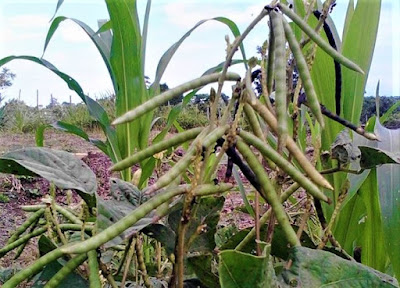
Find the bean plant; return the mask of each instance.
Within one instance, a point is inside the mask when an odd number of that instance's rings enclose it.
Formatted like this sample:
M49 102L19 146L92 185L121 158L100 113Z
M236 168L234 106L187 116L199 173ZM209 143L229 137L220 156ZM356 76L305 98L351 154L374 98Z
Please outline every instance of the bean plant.
M93 287L124 287L130 282L147 287L188 287L192 285L208 287L316 287L340 283L344 286L394 287L399 286L395 278L364 265L335 238L335 225L341 213L341 205L352 186L345 176L338 189L337 172L356 172L349 164L361 157L361 170L385 163L399 163L388 153L386 158L368 164L366 159L383 152L373 148L357 150L346 129L330 141L330 153L321 153L327 140L323 138L339 126L347 128L368 139L377 140L376 134L357 126L352 117L332 112L332 107L325 106L323 94L324 84L315 74L315 66L324 61L362 75L368 73L369 64L360 66L350 57L346 57L320 34L320 28L330 21L329 13L334 1L326 0L317 19L308 19L318 5L297 0L294 6L275 1L261 8L261 12L241 35L233 22L223 17L214 18L230 27L236 38L232 43L227 36L226 60L205 75L159 94L159 82L169 60L184 39L204 21L200 22L164 54L159 65L155 82L147 90L144 80L144 53L150 4L148 0L142 35L139 28L135 1L106 1L111 19L96 33L79 20L73 20L85 30L99 49L108 68L116 90L117 117L111 124L99 105L84 94L78 83L43 59L25 56L4 58L0 63L4 64L15 58L29 59L46 66L65 80L83 99L94 117L100 121L108 138L107 143L93 142L111 157L114 163L110 170L122 172L122 179L111 179L111 199L103 199L97 195L94 175L88 167L68 153L44 148L30 148L7 153L0 158L1 172L45 177L61 189L74 189L83 199L78 208L64 207L54 201L54 191L42 204L22 207L33 214L12 235L5 247L0 249L1 256L15 249L21 250L29 239L41 235L41 257L28 267L12 276L2 287L15 287L26 280L57 263L63 263L50 279L44 280L47 287L56 287L68 277L80 275L84 284ZM185 92L189 92L186 101L201 87L214 82L218 83L217 89L210 92L210 123L206 126L178 132L173 138L164 139L165 129L149 146L147 142L154 109ZM255 194L255 204L251 206L244 191L243 195L247 211L254 216L254 227L224 239L223 234L230 227L220 228L218 224L226 193L238 190L229 180L233 173L240 189ZM263 18L268 18L270 31L261 49L261 58L245 59L242 41ZM168 158L172 168L165 172L158 172L156 162L179 146L186 147L184 156ZM219 118L217 111L225 81L235 81L229 102ZM240 48L247 71L241 76L227 71L236 61L233 57ZM289 212L297 200L293 193L299 190L305 195L305 203L297 216ZM140 163L143 174L135 187L131 182L131 166ZM305 154L304 136L308 128L315 153L309 159ZM261 74L262 92L258 97L252 88L253 74ZM58 25L66 17L58 17L53 20L46 41L47 45ZM355 9L351 0L348 8L355 16L370 10ZM101 36L102 32L112 38L110 51ZM225 168L225 182L218 181L216 174ZM244 185L236 170L239 169L251 185ZM249 123L250 130L241 129L242 117ZM268 211L261 215L261 202L267 203ZM148 185L146 179L156 173L156 181ZM340 98L333 97L329 104L338 105ZM352 23L346 23L345 31L351 31ZM294 69L298 74L298 81L293 81ZM166 130L172 126L173 121L168 122Z

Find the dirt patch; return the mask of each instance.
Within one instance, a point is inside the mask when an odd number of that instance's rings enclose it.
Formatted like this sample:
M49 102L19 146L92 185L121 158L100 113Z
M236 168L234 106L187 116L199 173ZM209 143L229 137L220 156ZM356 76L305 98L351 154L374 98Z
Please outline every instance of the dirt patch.
M82 138L74 135L59 131L49 129L45 131L44 147L46 147L58 150L63 150L68 152L75 153L93 151L99 151L97 148ZM27 147L31 147L36 146L35 138L35 134L29 133L22 133L18 134L0 131L0 155L5 153L11 151ZM105 139L101 131L96 132L88 133L91 138L99 139L103 140Z

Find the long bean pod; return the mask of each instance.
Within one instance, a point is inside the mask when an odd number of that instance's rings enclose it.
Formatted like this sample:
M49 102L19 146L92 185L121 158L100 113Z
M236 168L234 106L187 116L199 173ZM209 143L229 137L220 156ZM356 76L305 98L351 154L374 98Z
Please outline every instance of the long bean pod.
M297 161L299 165L303 168L305 172L316 184L328 189L333 190L333 188L330 184L315 168L308 160L295 143L292 138L288 137L286 144L286 147ZM275 117L265 106L261 104L259 100L253 97L251 98L248 97L246 100L253 108L264 120L271 128L276 134L278 125Z
M289 44L291 50L296 61L298 71L302 81L305 92L307 96L307 101L312 112L322 127L324 127L324 121L320 106L317 95L314 88L309 70L307 64L300 47L290 26L287 21L283 17L283 26L286 38Z
M205 128L201 127L197 127L178 134L171 138L159 142L147 148L142 150L119 162L113 165L109 170L116 171L120 171L132 166L153 155L174 146L179 145L185 142L195 138Z
M44 288L54 288L59 287L60 283L71 273L80 265L86 260L87 256L86 254L82 254L75 257L66 263L45 285Z
M182 158L165 174L158 179L157 182L150 186L146 192L147 194L151 194L156 191L168 185L177 177L184 172L191 163L192 163L194 155L196 154L196 143L201 142L203 148L206 148L213 143L218 139L226 132L229 127L230 126L226 125L215 129L211 132L203 140L199 139L204 135L200 134Z
M8 245L18 239L19 236L23 233L34 223L42 216L44 212L44 208L41 208L38 210L33 214L20 226L18 228L14 233L9 239L7 242Z
M30 239L46 232L47 231L47 227L42 227L38 229L37 229L34 231L21 237L17 240L7 245L0 249L0 258L10 251L23 244Z
M240 139L238 139L236 146L247 162L257 177L262 187L261 191L259 191L262 196L271 206L276 216L277 221L278 221L282 228L288 241L291 246L300 246L300 243L298 239L296 234L290 224L289 220L277 194L272 184L269 180L269 178L263 167L258 160L254 153L250 150L249 146Z
M293 180L297 182L314 197L323 201L329 203L329 199L326 195L321 192L317 186L306 177L281 155L254 135L248 132L242 130L238 132L240 136L244 139L247 144L252 145L260 151L264 155L270 159L281 169L291 176Z
M268 93L267 98L271 94L273 86L274 72L274 48L275 46L274 41L275 43L273 31L270 23L269 29L270 28L268 48L268 53L267 58L268 56L267 69L267 77L266 81L267 91L264 91Z
M99 275L99 265L97 257L97 252L96 250L92 250L87 253L88 258L89 270L89 276L90 288L101 288L102 286Z
M124 123L132 121L163 104L187 91L201 87L219 80L221 73L214 73L212 74L206 75L173 88L164 92L159 95L152 98L134 109L127 112L123 115L114 120L112 124L115 125ZM237 73L227 72L226 75L225 80L232 81L236 81L240 79L240 77Z
M233 187L234 186L230 183L220 183L217 185L209 184L205 184L197 186L193 191L193 195L196 196L203 196L212 195L216 194L223 193L232 189Z
M273 9L270 13L271 24L274 37L274 54L275 62L274 60L275 70L275 104L276 112L278 123L278 151L281 152L286 143L288 136L287 102L286 79L286 56L285 39L285 35L282 22L282 15L274 10Z
M350 69L360 73L364 74L364 71L356 64L338 52L333 48L326 42L302 19L288 7L280 2L277 6L279 7L281 11L295 23L299 26L302 31L306 34L322 49L329 55L338 62Z

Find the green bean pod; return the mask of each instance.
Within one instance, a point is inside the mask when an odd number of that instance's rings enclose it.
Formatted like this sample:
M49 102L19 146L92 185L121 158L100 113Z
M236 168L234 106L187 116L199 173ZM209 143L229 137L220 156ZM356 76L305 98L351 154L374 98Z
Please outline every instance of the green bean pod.
M333 48L325 41L302 19L288 7L280 2L277 6L279 7L281 11L295 23L299 26L302 31L306 34L323 50L334 59L338 62L350 69L360 73L364 75L364 71L356 64L338 52Z
M97 252L96 250L92 250L87 253L88 258L89 270L89 278L90 288L101 288L102 286L99 275L99 265L97 257Z
M268 47L268 53L267 72L267 77L266 82L268 94L267 96L271 95L273 85L274 73L274 48L275 46L274 41L275 43L274 36L274 32L271 25L270 26L269 40Z
M268 176L263 167L258 160L247 144L240 139L237 140L236 146L239 151L243 156L248 164L255 174L262 188L261 191L259 191L262 196L271 206L276 216L277 221L278 221L282 228L288 241L291 246L300 246L300 243L295 232L291 226L289 220L277 194Z
M75 216L72 212L65 208L59 205L56 205L56 210L61 214L67 219L74 224L77 224L82 225L83 223L79 218Z
M65 278L66 277L70 274L80 265L86 260L87 256L86 254L82 254L75 257L66 263L45 285L44 288L54 288L58 287Z
M275 104L276 112L278 123L278 151L282 151L283 147L286 145L286 141L288 137L287 103L286 74L286 59L285 36L282 21L282 15L274 10L273 9L270 13L271 24L274 37L274 49L275 81Z
M39 218L43 216L44 212L44 208L41 208L38 210L33 214L20 226L17 229L7 242L8 245L18 239L19 236L26 231L29 227L30 226L36 222Z
M60 224L60 229L63 231L81 231L82 229L82 225L76 224ZM90 225L87 223L86 222L84 229L85 232L92 232L94 228L94 225Z
M47 227L42 227L38 229L37 229L34 231L21 237L17 240L7 245L0 249L0 258L10 251L23 244L32 238L42 234L46 232L47 231Z
M309 70L307 64L300 47L290 26L287 21L283 17L283 26L286 38L289 44L291 50L296 61L297 66L299 74L301 78L305 92L307 96L307 101L312 112L323 129L324 125L324 121L317 95L314 88Z
M181 133L179 133L173 137L159 142L136 153L113 165L109 170L116 171L120 171L132 166L153 155L174 146L176 146L195 138L205 128L201 127L191 129Z
M254 135L248 132L241 130L239 133L240 137L242 137L247 144L252 145L260 151L264 155L270 159L281 169L291 176L293 180L297 182L314 197L322 201L329 203L329 198L325 194L321 192L317 186L306 177L281 155Z
M152 110L187 91L201 87L211 83L217 82L221 74L219 73L215 73L206 75L173 88L164 92L159 95L152 98L146 102L135 108L127 112L123 115L114 120L112 124L116 125L129 122L134 120ZM225 80L231 81L235 81L240 80L240 76L236 73L228 72L226 75Z
M200 185L196 187L193 191L193 195L196 196L205 196L217 194L226 192L232 189L233 189L233 185L229 183L219 183L218 185L208 184Z
M319 173L302 152L292 138L288 136L286 146L289 151L297 162L314 183L328 189L333 191L333 188L327 180ZM271 128L276 134L278 127L277 121L274 115L257 99L253 97L254 98L246 98L247 101L253 108L264 120Z
M181 159L165 174L158 179L156 183L149 187L145 194L151 194L156 191L168 185L177 177L185 171L186 171L187 167L191 164L196 153L196 143L201 142L203 148L206 148L215 142L218 138L222 137L229 127L228 125L224 125L215 129L205 137L204 141L201 141L199 136Z

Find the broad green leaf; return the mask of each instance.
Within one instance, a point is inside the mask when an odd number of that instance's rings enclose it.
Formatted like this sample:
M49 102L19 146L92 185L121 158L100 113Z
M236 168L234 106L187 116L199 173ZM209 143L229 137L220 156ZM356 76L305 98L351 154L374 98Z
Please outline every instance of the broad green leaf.
M399 287L396 279L359 263L345 260L331 253L324 251L311 249L303 247L292 247L289 258L293 261L290 269L283 271L280 280L291 287L381 287Z
M398 101L390 107L384 114L385 115L380 116L379 121L380 119L381 124L384 124L389 118L395 110L399 107L400 107L400 101Z
M191 216L189 225L185 237L186 242L190 241L190 247L187 248L189 252L212 252L216 246L214 236L216 232L216 227L218 223L221 209L222 209L225 199L222 197L202 197L198 202L193 210L194 213ZM181 219L182 212L181 209L170 213L168 217L168 226L177 233L178 226Z
M101 55L109 73L112 80L113 80L113 75L111 69L109 60L110 56L110 49L100 36L95 31L82 21L72 18L65 17L63 16L59 16L53 20L47 34L44 46L43 52L43 56L51 39L61 23L66 20L70 20L77 24L81 28L82 28L92 41L95 45Z
M360 175L353 175L349 178L350 182L350 188L345 200L342 205L340 212L338 216L333 230L333 234L344 250L348 252L351 256L353 254L353 250L357 245L361 245L361 241L365 230L365 225L366 207L358 192L363 183L367 178L369 174L369 171L365 171Z
M219 263L219 271L220 283L222 288L234 288L279 287L278 283L275 280L273 268L270 264L270 255L257 256L233 250L224 250L219 255L220 258Z
M174 253L175 247L175 238L176 236L174 231L170 228L166 226L161 224L155 223L156 224L151 224L141 230L142 232L143 233L160 242L166 250L168 256Z
M202 284L209 288L217 288L221 287L219 284L219 280L217 275L212 272L212 254L201 254L199 255L191 256L187 258L188 264L190 268L194 271L196 275L199 279Z
M303 0L295 0L293 4L294 4L294 10L298 16L299 15L302 18L304 18L306 14L306 13ZM298 41L301 41L302 35L303 34L301 29L296 25L292 25L292 28Z
M360 164L361 168L366 169L368 169L376 167L385 164L400 164L400 151L397 153L388 152L381 149L365 146L358 146L361 151L361 157Z
M141 53L143 58L142 65L142 71L145 71L146 50L147 37L148 31L148 27L150 15L151 4L151 0L147 0L146 10L145 12L143 28L142 37L142 48L141 46L142 51Z
M33 284L32 288L41 288L45 286L45 285L63 266L56 260L46 265L40 275ZM63 280L57 287L61 288L80 287L84 288L89 287L89 283L80 275L76 273L71 273L63 279Z
M34 147L17 150L4 154L0 159L0 171L4 173L9 173L32 176L38 175L52 182L58 187L62 189L75 189L78 193L85 201L90 208L95 207L96 203L95 195L97 188L96 178L94 174L86 164L71 154L63 151L59 151L41 147L41 148ZM31 172L25 174L27 170Z
M345 34L343 36L343 40L342 51L343 55L358 64L365 73L364 75L355 72L343 67L342 69L343 81L342 85L343 105L343 117L353 123L357 125L359 122L367 77L369 72L376 40L380 14L381 4L381 0L372 1L368 0L358 0L357 4Z
M69 133L76 135L86 140L87 141L89 141L89 137L87 133L78 127L74 125L69 124L61 121L57 121L53 123L52 122L51 126L56 129Z
M9 56L0 60L0 67L4 65L13 60L28 60L34 62L43 66L51 71L57 75L63 80L64 80L70 89L76 92L81 99L86 103L85 96L81 87L80 86L78 82L68 75L64 73L59 71L55 66L46 60L42 58L38 58L33 56Z
M57 246L53 243L54 242L47 237L48 236L42 235L41 236L38 241L38 247L40 255L41 256L42 256L53 250L57 248Z
M400 197L400 165L394 164L387 164L377 168L380 202L382 212L383 226L386 250L389 255L394 272L398 280L400 277ZM393 153L400 153L400 129L392 130L383 127L378 120L375 127L375 132L379 138L385 140L380 142L376 143L380 149Z
M116 108L116 114L117 118L148 100L148 93L145 84L143 67L142 40L137 12L136 1L130 0L112 1L114 0L105 0L112 24L112 30L113 36L110 61L112 70L115 78ZM145 117L124 125L118 125L116 128L119 148L122 158L126 158L137 149L142 149L147 146L148 139L152 117L152 113L148 113ZM130 180L130 172L126 170L124 176L126 180Z
M343 30L343 34L341 35L346 35L349 29L352 18L354 14L354 0L349 0L349 2L346 14L345 23L344 23L345 25Z
M376 168L371 170L367 178L363 183L359 190L360 197L363 201L366 208L365 226L361 240L362 256L362 263L379 271L384 272L386 267L387 257L386 251L384 243L384 238L380 205L377 174Z

